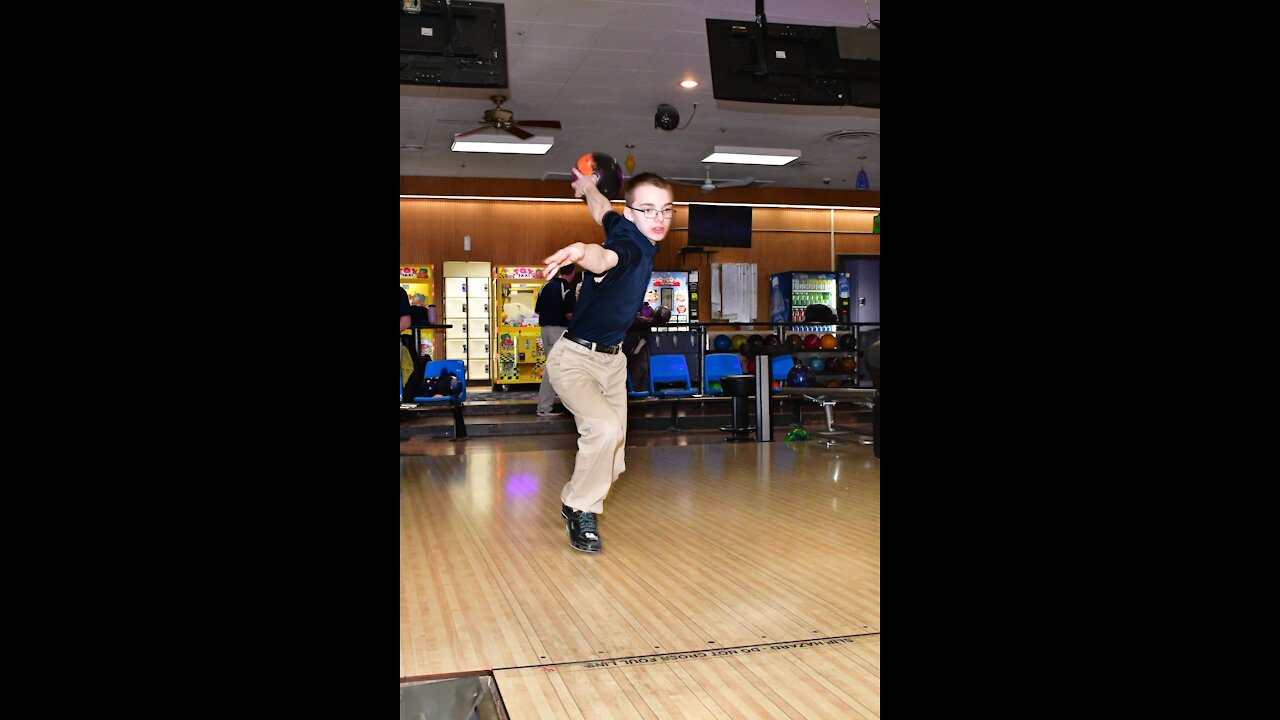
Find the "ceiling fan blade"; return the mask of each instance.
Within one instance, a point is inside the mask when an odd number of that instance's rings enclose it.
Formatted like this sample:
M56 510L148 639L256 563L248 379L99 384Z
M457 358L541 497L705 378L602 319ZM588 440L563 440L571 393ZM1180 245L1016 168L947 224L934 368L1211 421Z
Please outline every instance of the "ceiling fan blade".
M725 181L718 184L718 187L723 188L742 187L752 185L755 181L754 177L748 175L748 177L738 180Z
M479 133L485 130L490 129L491 126L486 124L466 132L455 134L455 138L465 137L474 134Z
M516 126L512 125L505 128L505 131L523 140L533 137L533 134L526 131Z
M561 124L559 121L521 120L515 123L522 126L561 129Z

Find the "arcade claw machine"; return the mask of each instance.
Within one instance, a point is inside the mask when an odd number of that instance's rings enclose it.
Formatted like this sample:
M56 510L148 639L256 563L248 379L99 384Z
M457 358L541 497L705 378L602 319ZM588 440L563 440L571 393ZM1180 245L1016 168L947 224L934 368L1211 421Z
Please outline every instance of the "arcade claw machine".
M545 282L540 276L541 266L499 266L494 268L493 299L495 336L493 365L495 389L508 390L510 385L541 383L545 358L539 320L534 310L538 295Z
M410 299L411 305L426 307L434 304L434 292L432 266L402 266L400 268L400 286L404 288ZM401 334L414 334L418 351L420 357L435 357L435 330L421 330L417 331L410 329Z

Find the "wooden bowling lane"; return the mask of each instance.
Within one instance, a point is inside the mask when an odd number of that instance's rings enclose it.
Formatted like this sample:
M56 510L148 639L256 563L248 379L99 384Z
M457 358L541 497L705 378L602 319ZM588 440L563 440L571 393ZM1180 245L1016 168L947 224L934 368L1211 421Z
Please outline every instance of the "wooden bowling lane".
M879 632L879 463L868 446L798 443L716 443L626 448L627 470L611 493L599 521L605 551L588 555L569 548L557 496L573 465L574 443L528 442L478 438L461 443L467 452L401 458L400 511L400 671L402 680L477 671L557 665L865 635ZM779 717L800 717L789 699ZM647 674L626 687L649 687Z
M880 717L880 644L878 635L834 638L707 651L495 671L494 676L506 710L511 720L549 720L606 718L612 720L682 718L690 720L759 719L769 718L807 720L864 718L871 720Z

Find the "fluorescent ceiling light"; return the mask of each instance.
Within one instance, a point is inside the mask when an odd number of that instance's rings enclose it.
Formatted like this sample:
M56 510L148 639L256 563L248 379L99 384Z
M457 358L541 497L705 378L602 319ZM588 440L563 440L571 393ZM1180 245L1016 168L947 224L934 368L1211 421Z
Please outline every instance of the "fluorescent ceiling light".
M546 154L552 146L554 141L553 137L536 136L522 140L506 133L499 135L492 135L470 136L463 138L456 137L452 145L452 151L461 152L539 154Z
M703 159L704 163L750 164L759 165L785 165L801 156L801 150L723 146L714 146L713 152Z

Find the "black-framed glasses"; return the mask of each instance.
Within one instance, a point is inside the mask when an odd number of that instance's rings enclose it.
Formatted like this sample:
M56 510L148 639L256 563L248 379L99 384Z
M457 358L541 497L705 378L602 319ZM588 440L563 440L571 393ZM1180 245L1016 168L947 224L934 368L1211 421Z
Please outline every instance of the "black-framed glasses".
M628 205L627 207L642 214L647 219L651 220L655 219L660 212L665 219L669 219L673 217L675 210L674 208L668 208L661 210L650 208L646 209L636 208Z

